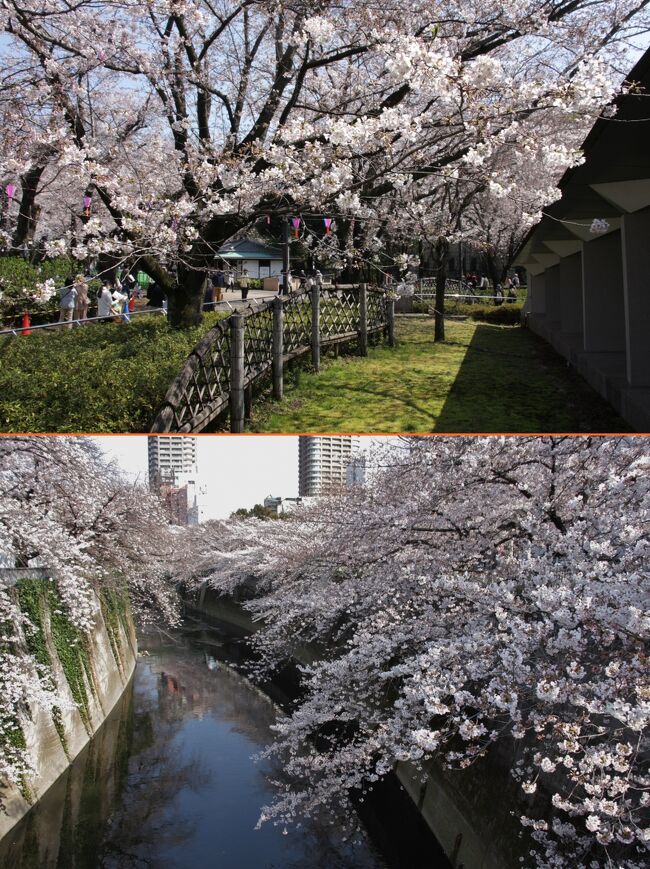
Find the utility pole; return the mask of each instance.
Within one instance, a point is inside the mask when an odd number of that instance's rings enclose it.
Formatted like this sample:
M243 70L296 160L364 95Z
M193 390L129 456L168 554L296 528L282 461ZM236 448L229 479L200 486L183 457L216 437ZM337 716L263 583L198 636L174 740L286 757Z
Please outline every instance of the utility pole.
M283 254L283 281L282 294L288 297L289 293L290 269L290 248L289 225L289 217L285 216L283 219L283 240L282 244Z

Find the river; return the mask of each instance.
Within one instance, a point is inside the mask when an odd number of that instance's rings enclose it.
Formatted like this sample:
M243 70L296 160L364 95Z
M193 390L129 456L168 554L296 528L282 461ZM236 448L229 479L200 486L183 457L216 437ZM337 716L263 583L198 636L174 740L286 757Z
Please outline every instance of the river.
M139 659L131 686L99 732L66 772L0 844L1 869L206 869L382 869L389 865L365 832L357 831L347 838L336 818L327 815L303 823L299 828L268 825L255 829L261 807L274 799L273 779L285 774L268 761L255 761L252 756L271 741L271 726L281 712L270 698L244 677L235 665L236 645L219 635L202 632L200 637L179 633L173 636L141 638Z

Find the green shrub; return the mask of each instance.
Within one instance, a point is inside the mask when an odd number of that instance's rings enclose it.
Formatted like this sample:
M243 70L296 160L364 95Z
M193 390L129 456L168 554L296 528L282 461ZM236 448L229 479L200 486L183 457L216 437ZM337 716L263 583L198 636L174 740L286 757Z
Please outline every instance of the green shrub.
M464 305L461 307L469 309L467 313L470 318L474 320L503 325L519 325L521 318L521 313L522 305L516 302L508 303L504 303L498 306L490 305Z
M149 430L156 410L187 356L200 338L224 314L208 312L201 327L182 331L172 331L164 317L143 316L128 324L91 324L65 331L35 332L30 336L0 338L0 431L24 432L145 432Z
M453 301L447 301L445 307L445 316L462 316L473 320L487 322L502 325L518 325L520 321L523 302L505 302L498 306L491 304L470 304ZM433 301L416 301L413 306L415 313L433 313Z

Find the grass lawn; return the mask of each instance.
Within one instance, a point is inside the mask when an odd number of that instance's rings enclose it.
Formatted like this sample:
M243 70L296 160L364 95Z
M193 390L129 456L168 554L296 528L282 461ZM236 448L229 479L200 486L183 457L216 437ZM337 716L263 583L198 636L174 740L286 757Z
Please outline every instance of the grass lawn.
M397 318L397 347L392 350L385 345L371 350L367 359L351 357L327 360L319 374L301 372L292 385L287 377L284 402L259 402L253 405L252 431L265 432L609 432L630 431L629 426L546 343L522 327L501 326L484 323L448 321L446 325L447 342L434 345L432 317Z
M187 356L201 337L223 314L207 313L200 327L185 331L171 331L164 316L143 316L127 324L92 324L66 331L59 330L46 333L40 330L26 337L7 337L0 339L0 432L145 432L150 429L154 413Z

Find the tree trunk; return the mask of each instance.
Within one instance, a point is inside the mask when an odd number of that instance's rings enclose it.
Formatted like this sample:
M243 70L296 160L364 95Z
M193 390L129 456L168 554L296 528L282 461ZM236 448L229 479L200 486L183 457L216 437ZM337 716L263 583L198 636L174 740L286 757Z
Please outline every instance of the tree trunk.
M45 167L41 166L36 166L20 177L22 192L17 223L12 242L13 248L19 248L25 243L33 240L39 215L41 209L36 203L37 190L39 182Z
M202 320L202 314L206 276L205 272L190 270L179 269L179 281L166 291L168 302L168 320L173 329L191 328L200 324Z
M434 335L434 341L445 341L445 335L444 313L445 303L445 295L449 246L448 239L441 237L436 240L434 251L436 275L436 285L435 308L434 318L435 322Z
M496 285L502 281L500 275L501 269L498 257L493 250L488 249L485 254L486 269L493 288L496 289Z

